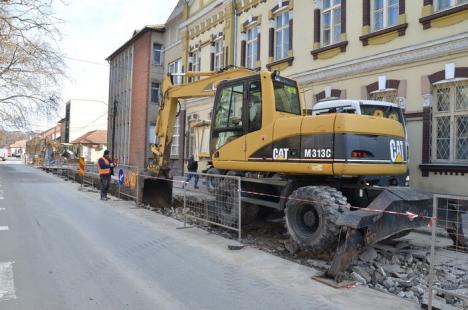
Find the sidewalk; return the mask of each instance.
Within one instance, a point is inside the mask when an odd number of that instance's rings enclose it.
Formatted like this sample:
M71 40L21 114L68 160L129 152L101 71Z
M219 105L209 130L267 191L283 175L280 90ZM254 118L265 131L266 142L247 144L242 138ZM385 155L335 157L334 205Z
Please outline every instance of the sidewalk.
M83 192L84 195L94 198L99 207L111 208L120 214L137 220L150 231L155 231L159 234L199 249L221 264L230 266L229 280L243 287L251 285L284 290L295 296L301 296L296 300L291 300L291 307L299 309L377 309L381 310L390 309L419 309L418 305L394 296L360 286L348 289L335 289L311 279L313 275L318 275L319 271L278 257L256 249L248 247L238 251L231 251L227 249L228 245L237 244L236 241L226 239L197 228L180 229L184 224L176 220L145 209L135 208L133 202L123 201L113 198L109 202L100 202L96 193ZM69 183L70 190L78 190L78 185ZM247 292L239 291L239 299ZM248 278L239 278L241 274L248 275ZM256 279L255 283L251 283L251 278ZM269 297L262 296L261 299Z

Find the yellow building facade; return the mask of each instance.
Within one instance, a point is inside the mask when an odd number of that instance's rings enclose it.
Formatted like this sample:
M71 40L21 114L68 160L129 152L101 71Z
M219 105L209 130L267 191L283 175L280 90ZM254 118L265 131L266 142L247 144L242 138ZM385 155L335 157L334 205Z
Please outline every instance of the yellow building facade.
M410 184L416 188L433 192L463 195L468 193L468 0L297 0L293 1L261 0L193 0L185 3L183 22L179 25L182 43L182 60L185 71L214 71L231 65L282 71L281 75L295 79L302 85L304 108L311 108L316 102L341 98L395 101L405 107L410 148ZM187 125L190 129L189 152L200 159L201 167L208 158L209 142L209 128L213 98L190 100L186 103Z

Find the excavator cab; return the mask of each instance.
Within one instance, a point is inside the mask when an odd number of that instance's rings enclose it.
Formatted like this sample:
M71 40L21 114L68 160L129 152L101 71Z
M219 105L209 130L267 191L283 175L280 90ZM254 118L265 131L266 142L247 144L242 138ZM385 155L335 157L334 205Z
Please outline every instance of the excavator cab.
M211 124L211 143L210 148L213 161L222 166L250 160L250 155L259 149L263 148L263 153L269 153L269 157L271 157L275 120L279 118L302 117L302 106L296 81L282 77L276 72L261 71L257 74L250 76L222 82L218 85L214 103Z

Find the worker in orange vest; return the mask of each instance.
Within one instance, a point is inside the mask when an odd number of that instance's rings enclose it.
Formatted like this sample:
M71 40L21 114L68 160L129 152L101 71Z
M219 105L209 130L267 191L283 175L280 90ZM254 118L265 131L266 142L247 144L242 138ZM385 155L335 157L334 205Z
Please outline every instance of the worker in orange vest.
M103 155L98 161L98 169L100 177L101 191L100 190L101 196L100 200L109 200L108 196L107 198L107 193L110 185L111 177L111 169L115 167L111 160L109 156L109 151L105 150Z

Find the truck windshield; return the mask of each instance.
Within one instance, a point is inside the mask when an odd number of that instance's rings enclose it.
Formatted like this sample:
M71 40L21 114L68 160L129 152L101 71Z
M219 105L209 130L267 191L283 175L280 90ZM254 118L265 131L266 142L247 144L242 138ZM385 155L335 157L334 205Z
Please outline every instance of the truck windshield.
M298 86L286 84L282 82L277 81L273 81L275 101L276 109L277 111L299 115L301 114L300 104L297 87Z
M400 108L392 106L370 105L361 105L360 107L362 115L366 115L378 117L383 117L395 120L399 122L404 125L404 121L403 114Z

